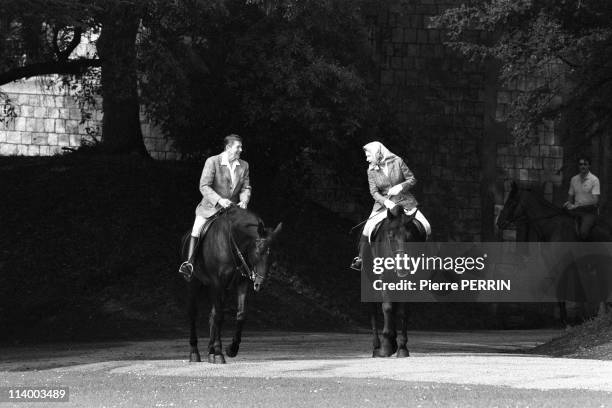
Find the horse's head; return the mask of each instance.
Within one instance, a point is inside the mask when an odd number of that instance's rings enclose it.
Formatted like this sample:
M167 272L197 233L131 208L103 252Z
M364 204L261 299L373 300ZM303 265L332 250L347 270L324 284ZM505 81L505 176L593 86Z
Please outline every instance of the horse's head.
M253 287L256 292L262 289L263 283L266 278L269 268L270 253L272 244L282 229L282 223L279 223L275 229L265 228L262 222L260 221L257 229L258 235L253 244L248 248L247 258L252 266L254 272Z
M504 229L521 218L524 214L523 194L514 181L512 181L511 190L501 211L497 219L497 227L500 229Z

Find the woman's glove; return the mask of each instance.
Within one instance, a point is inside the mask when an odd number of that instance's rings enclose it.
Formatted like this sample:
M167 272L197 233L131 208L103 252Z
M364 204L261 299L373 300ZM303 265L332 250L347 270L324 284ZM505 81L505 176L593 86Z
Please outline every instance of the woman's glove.
M399 184L392 187L388 190L388 194L391 196L393 196L397 195L401 193L403 189L403 185Z
M384 202L384 206L388 209L392 209L396 204L392 201L388 199L387 198Z

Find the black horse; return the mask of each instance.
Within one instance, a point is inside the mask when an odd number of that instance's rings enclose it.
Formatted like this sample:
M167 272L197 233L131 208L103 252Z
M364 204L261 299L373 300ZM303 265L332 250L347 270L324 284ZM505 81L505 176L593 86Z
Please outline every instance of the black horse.
M524 237L518 237L517 241L528 241L530 233L538 242L576 242L580 241L575 217L567 211L547 201L539 194L525 188L519 188L514 181L507 199L497 219L497 228L504 229L513 224L524 224ZM599 219L589 234L589 240L595 242L612 242L612 234L608 225ZM571 299L564 289L559 293L560 320L565 324L567 316L564 300L582 300L577 298Z
M225 351L229 357L234 357L238 354L242 331L246 316L245 304L249 283L253 281L253 289L258 292L263 286L269 267L270 245L280 231L281 223L272 231L264 227L262 220L251 212L237 207L232 207L223 211L211 225L202 242L198 246L194 266L194 278L189 282L188 313L190 324L190 362L201 362L197 343L196 320L198 312L198 297L206 289L211 307L209 319L210 338L208 348L208 362L213 363L225 363L221 341L221 335L225 301L228 296L228 289L235 288L237 297L236 327L232 342Z
M402 256L406 251L408 242L424 242L427 236L415 225L413 216L406 215L402 207L398 205L387 211L387 218L382 221L380 226L373 236L371 242L371 252L365 251L363 261L364 270L370 282L381 277L373 274L373 258L377 257ZM381 291L381 304L384 321L382 336L382 342L379 336L377 317L379 303L371 303L370 318L373 334L373 357L389 357L397 352L397 357L409 357L409 352L407 344L408 312L406 302L392 302L389 293ZM387 271L382 275L385 280L385 274L396 273L398 271Z

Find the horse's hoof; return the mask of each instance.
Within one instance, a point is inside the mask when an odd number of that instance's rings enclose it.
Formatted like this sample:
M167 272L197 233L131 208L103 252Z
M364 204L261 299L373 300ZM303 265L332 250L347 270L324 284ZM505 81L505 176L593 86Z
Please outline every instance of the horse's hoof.
M220 355L214 355L214 364L226 364L226 362L223 354L218 354Z
M237 345L234 346L233 344L231 345L226 347L225 351L227 356L232 358L236 356L238 354L239 346Z
M212 353L208 355L208 362L212 364L216 363L215 362L215 355Z
M201 362L201 359L199 351L197 347L193 347L192 345L190 353L189 362Z
M397 355L395 355L399 358L409 357L410 356L409 352L407 348L401 348L397 351Z
M201 362L201 358L199 352L191 352L190 355L189 362Z
M392 354L388 354L383 350L379 349L375 349L373 352L373 353L372 357L377 358L385 358L390 356Z

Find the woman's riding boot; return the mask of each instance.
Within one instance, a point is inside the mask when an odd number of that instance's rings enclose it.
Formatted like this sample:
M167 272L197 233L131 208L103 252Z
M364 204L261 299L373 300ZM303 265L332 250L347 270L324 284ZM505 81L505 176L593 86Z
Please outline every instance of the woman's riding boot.
M188 249L187 260L180 265L179 269L179 273L182 274L184 279L188 282L190 282L193 274L193 258L194 256L196 243L198 238L190 235L190 239Z
M361 271L362 264L363 254L365 247L368 243L367 237L366 237L362 235L359 242L359 256L355 257L352 262L349 268L359 271Z

